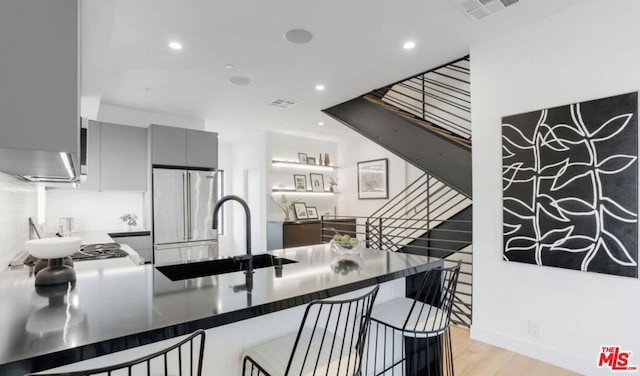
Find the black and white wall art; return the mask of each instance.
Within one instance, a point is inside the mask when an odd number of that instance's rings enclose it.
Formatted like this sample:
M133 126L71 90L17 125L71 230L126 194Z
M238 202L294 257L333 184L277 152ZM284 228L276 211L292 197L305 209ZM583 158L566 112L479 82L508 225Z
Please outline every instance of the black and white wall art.
M358 181L358 199L388 199L389 195L388 166L388 159L386 158L359 162L357 164Z
M637 92L504 117L502 121L504 260L638 278L638 184L637 180L638 168L638 96Z

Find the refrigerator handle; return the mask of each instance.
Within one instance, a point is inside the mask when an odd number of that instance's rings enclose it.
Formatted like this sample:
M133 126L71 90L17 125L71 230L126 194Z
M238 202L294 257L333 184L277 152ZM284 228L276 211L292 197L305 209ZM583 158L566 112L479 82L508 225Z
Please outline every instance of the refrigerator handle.
M184 217L183 224L183 240L187 239L188 220L187 211L188 201L187 194L188 196L188 191L186 190L187 186L187 181L185 172L182 173L183 183L183 188L184 192L183 197L183 219Z
M191 204L192 206L191 199L191 185L192 175L190 171L186 171L187 176L186 183L187 184L186 189L186 206L185 204L186 212L186 221L187 227L186 236L187 240L192 240L191 231L192 230L191 223Z

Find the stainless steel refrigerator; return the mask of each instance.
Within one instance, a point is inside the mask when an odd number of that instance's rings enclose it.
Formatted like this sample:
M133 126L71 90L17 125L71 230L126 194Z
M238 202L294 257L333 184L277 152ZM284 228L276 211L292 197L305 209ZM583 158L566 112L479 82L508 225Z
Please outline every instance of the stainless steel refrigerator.
M154 248L154 264L174 264L216 258L218 257L217 231L212 229L214 207L217 202L218 174L214 171L158 168L153 168L153 226Z

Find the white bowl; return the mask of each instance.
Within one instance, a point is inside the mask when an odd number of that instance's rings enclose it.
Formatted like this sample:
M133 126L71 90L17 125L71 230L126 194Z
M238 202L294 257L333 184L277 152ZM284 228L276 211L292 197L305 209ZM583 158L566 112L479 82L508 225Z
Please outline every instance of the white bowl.
M66 257L71 255L79 250L81 245L82 239L81 237L57 237L55 238L49 238L29 240L25 242L25 247L28 252L35 257L43 259L53 259Z

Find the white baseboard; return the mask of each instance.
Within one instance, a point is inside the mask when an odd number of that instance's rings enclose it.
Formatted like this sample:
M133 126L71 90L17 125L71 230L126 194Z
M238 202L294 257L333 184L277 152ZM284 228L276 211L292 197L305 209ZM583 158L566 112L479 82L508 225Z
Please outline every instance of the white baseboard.
M597 368L597 360L594 354L594 359L587 359L579 358L572 354L568 354L544 347L536 343L524 340L481 328L476 325L472 325L470 333L470 337L475 340L483 342L496 346L551 364L585 375L611 375L610 370Z

